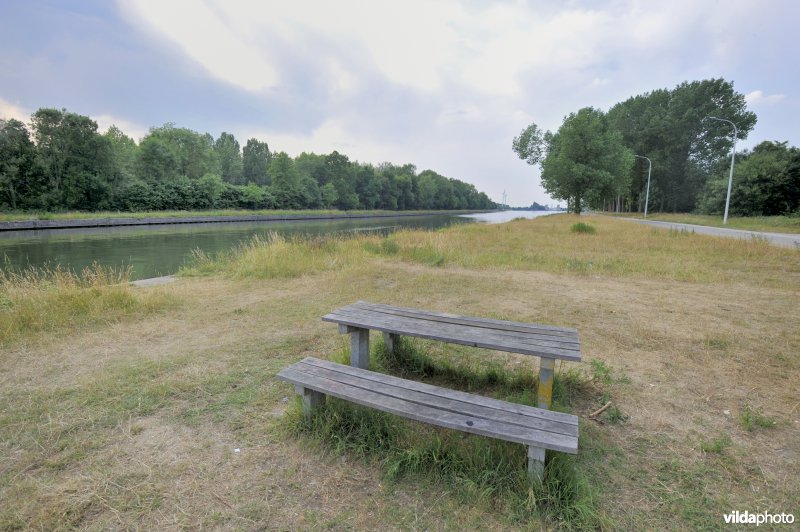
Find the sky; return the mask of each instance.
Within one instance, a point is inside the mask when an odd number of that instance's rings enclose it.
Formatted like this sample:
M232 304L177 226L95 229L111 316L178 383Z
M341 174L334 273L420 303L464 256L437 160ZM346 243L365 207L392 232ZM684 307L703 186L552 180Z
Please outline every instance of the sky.
M533 121L545 130L557 130L565 116L587 105L604 110L632 96L690 81L721 77L734 83L759 121L739 150L770 139L800 146L800 40L796 36L800 5L796 0L547 1L411 0L262 1L226 0L98 0L68 1L0 0L0 118L16 118L26 122L39 107L62 108L94 118L102 132L113 124L138 141L152 128L169 122L217 137L224 131L234 134L242 147L251 136L268 143L272 151L329 153L336 150L361 163L408 163L471 183L499 203L505 192L509 205L556 204L539 185L539 170L518 159L511 149L512 138Z

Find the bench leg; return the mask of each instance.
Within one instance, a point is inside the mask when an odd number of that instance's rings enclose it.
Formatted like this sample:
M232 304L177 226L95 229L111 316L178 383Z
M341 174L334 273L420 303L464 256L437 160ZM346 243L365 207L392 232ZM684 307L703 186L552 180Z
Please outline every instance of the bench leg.
M303 412L305 416L309 416L315 408L324 404L326 395L320 392L311 389L296 385L295 390L296 393L302 396L303 406Z
M389 353L393 353L396 343L399 339L399 335L392 333L388 333L384 332L383 337L384 343Z
M532 446L528 446L528 476L530 484L541 484L543 477L546 451L545 448L541 448Z
M552 402L553 379L555 363L555 359L542 357L540 360L540 368L539 379L537 389L537 407L543 409L551 409Z

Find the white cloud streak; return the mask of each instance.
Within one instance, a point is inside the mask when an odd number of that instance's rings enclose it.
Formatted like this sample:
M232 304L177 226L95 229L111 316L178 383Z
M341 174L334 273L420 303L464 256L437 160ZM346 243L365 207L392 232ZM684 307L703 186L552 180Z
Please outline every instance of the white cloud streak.
M779 102L785 99L785 94L775 94L767 95L761 90L755 90L745 95L745 100L749 106L756 106L764 104L771 105Z

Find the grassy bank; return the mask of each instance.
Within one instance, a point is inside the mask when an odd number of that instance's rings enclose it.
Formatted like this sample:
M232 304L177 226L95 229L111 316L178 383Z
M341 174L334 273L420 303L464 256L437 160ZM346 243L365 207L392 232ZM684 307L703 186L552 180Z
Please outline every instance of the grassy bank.
M760 243L654 230L608 218L559 215L493 226L466 225L432 233L404 231L388 237L326 238L298 241L269 236L217 257L199 255L178 283L141 290L110 280L57 282L7 279L0 292L0 318L18 320L0 346L0 528L357 528L479 529L558 527L596 528L715 528L732 509L800 513L800 411L796 391L800 367L796 305L800 292L800 253ZM520 480L524 461L522 447L433 429L335 402L309 425L301 422L291 387L273 378L279 369L307 355L337 360L346 354L348 340L319 318L329 310L359 300L579 328L585 362L557 366L559 407L581 416L581 453L574 459L559 457L548 465L554 483L532 493ZM400 359L388 359L375 344L377 370L527 403L535 390L533 358L419 341L411 344ZM594 422L586 416L610 399L613 406ZM41 297L41 303L22 314L27 295ZM595 233L570 230L577 221L592 225ZM48 315L80 318L46 320Z
M359 210L343 211L332 209L308 210L231 210L171 211L124 212L118 211L90 212L44 212L40 213L22 212L0 212L0 222L6 222L36 220L71 220L117 218L131 218L135 219L152 218L176 218L213 216L217 217L262 215L263 216L323 216L354 215L399 215L413 213L424 213L429 211L394 211L372 210ZM452 211L453 215L462 212L476 212L474 211Z
M675 213L650 213L647 220L651 220L707 226L756 231L786 233L800 233L800 216L770 216L748 217L728 217L728 224L723 224L723 219L721 215L716 216L706 215ZM614 216L631 217L641 217L641 214L623 214L607 213Z

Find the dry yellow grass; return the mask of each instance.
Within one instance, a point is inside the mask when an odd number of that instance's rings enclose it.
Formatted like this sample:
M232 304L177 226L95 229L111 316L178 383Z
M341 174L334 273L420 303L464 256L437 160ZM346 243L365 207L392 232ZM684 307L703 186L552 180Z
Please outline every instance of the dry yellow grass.
M800 253L757 243L664 233L614 220L583 218L597 228L595 236L570 233L573 217L561 216L495 226L471 226L433 233L402 232L385 240L372 237L320 247L328 256L308 272L285 275L250 268L264 259L261 248L239 258L237 268L152 289L162 299L182 302L153 314L145 312L83 322L79 329L37 328L2 346L0 360L0 528L304 528L409 529L537 527L537 523L520 523L486 501L466 500L456 485L415 479L385 482L379 464L328 454L285 432L281 420L293 390L273 377L282 367L304 356L328 357L346 348L346 339L318 318L329 310L360 299L460 313L577 327L582 337L585 371L592 373L592 360L611 366L613 378L597 385L629 419L624 424L596 423L584 417L597 406L590 401L578 404L592 481L600 489L600 509L618 528L721 527L723 513L745 509L800 514L800 397L800 336L797 307L800 296ZM748 431L741 418L750 410L777 424ZM535 369L531 358L509 355L508 365ZM719 450L703 450L715 439Z

